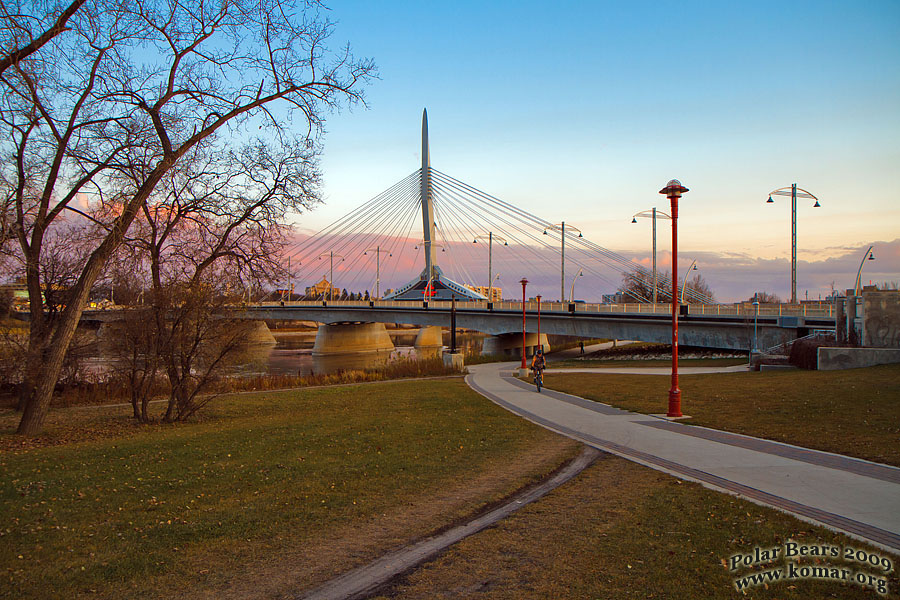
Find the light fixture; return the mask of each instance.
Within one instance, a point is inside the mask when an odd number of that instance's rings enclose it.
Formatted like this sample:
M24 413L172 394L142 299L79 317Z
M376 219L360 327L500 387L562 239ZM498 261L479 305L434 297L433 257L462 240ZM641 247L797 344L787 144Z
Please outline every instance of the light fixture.
M813 206L814 207L819 207L821 206L818 201L817 199L815 203Z
M635 224L637 223L636 218L637 217L633 217L632 223Z
M770 196L768 198L767 203L775 203L770 194Z

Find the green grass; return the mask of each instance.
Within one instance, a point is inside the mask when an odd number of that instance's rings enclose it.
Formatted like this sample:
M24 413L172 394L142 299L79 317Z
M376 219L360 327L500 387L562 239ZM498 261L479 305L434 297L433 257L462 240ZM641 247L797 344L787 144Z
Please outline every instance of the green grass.
M682 391L682 411L692 418L682 422L750 435L889 464L900 467L900 365L884 365L869 368L837 371L779 371L691 375L680 376L678 385ZM547 387L636 412L652 414L666 412L670 376L574 373L562 374L548 373L544 378Z
M0 596L22 598L70 598L89 593L108 598L214 594L244 581L273 587L272 594L295 590L385 550L384 546L422 534L469 513L549 471L574 452L575 445L493 406L456 379L427 382L390 383L232 396L213 405L200 422L140 428L127 423L127 409L74 409L51 424L42 440L22 450L9 425L15 419L7 411L2 416L0 467L0 567L3 579ZM516 458L525 467L506 480L487 485L482 495L436 508L427 505L434 496L466 485ZM370 528L413 506L426 505L425 517L408 522L399 516L400 532L371 534ZM325 561L331 546L359 535L356 552ZM540 456L548 443L556 449L550 461L521 459ZM292 581L276 582L289 574Z
M759 572L762 567L728 569L730 556L752 553L754 548L783 547L789 539L805 545L824 544L868 550L893 561L894 571L887 574L875 567L830 558L819 563L871 574L884 581L894 598L898 590L898 557L826 529L805 523L786 514L685 482L613 456L605 456L575 479L495 526L460 542L442 556L416 570L391 590L391 600L470 597L488 600L527 598L605 598L726 599L743 597L777 599L835 598L848 599L879 598L872 590L857 585L813 580L782 581L748 589L746 597L735 590L734 579ZM768 568L786 567L783 559L774 561ZM811 559L803 559L802 564L817 564Z

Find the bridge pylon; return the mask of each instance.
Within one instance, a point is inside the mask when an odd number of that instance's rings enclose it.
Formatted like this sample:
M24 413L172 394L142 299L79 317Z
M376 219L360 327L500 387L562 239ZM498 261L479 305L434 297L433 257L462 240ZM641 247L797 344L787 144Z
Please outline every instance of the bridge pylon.
M436 264L433 195L428 134L427 110L423 108L422 127L422 165L420 171L420 195L423 223L423 240L425 267L417 279L413 280L386 297L391 300L451 300L452 298L474 300L488 300L485 296L449 279Z

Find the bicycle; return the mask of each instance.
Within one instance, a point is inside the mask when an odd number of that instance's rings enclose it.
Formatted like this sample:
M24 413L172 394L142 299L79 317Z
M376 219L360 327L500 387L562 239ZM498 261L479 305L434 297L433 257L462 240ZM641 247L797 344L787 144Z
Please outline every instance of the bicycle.
M536 387L538 393L540 393L543 384L542 377L543 369L534 369L534 383Z

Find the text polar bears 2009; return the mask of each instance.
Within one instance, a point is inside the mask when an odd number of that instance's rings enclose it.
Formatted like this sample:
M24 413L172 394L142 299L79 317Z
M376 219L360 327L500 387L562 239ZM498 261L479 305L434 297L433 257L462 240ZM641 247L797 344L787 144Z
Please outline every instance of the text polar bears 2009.
M814 579L850 583L872 589L882 595L888 594L887 575L893 571L893 563L890 558L861 549L823 544L803 544L790 539L782 546L767 548L754 547L749 553L732 555L728 560L728 568L732 572L745 568L767 565L782 559L785 565L756 572L736 578L733 583L739 592L748 588L777 582L804 579ZM839 560L850 564L834 565L833 560ZM878 569L878 576L866 571ZM816 564L805 564L810 561Z

